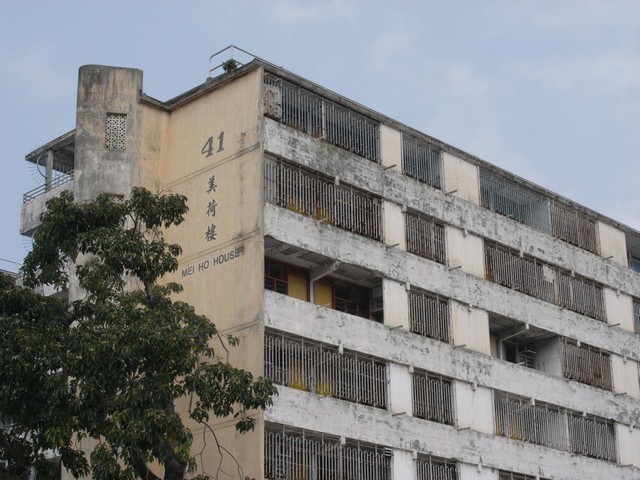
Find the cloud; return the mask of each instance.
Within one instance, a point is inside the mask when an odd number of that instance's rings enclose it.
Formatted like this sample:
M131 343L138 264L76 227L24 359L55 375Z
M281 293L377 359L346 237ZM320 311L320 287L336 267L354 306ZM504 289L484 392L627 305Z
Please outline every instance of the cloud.
M266 9L268 13L268 20L292 24L314 22L321 22L343 18L352 18L355 16L354 7L355 5L353 1L345 0L326 0L315 2L306 2L294 0L274 0L262 3L262 7Z

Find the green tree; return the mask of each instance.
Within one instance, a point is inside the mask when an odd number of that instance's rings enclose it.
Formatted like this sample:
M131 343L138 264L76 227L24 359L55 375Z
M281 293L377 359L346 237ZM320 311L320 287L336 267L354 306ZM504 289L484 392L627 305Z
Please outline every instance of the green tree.
M189 305L174 298L182 289L178 283L162 283L163 275L177 270L180 246L165 242L161 229L180 224L187 212L186 198L178 195L156 195L137 187L124 202L103 194L92 202L76 203L68 192L47 202L47 209L35 234L33 248L23 263L23 287L17 287L6 278L0 278L0 418L12 420L11 428L0 428L0 461L19 476L31 465L45 465L45 452L54 450L64 466L75 476L91 474L95 479L159 479L148 467L154 460L164 466L164 480L181 480L196 467L196 459L190 448L194 439L181 414L206 426L210 416L235 416L239 432L251 431L255 423L246 412L267 407L276 391L271 382L228 364L227 345L237 346L237 338L222 338L212 322ZM70 302L51 296L38 295L34 290L45 285L67 290L70 278L82 297ZM98 442L87 460L78 442L89 437ZM174 407L177 398L191 397L189 412L177 412Z

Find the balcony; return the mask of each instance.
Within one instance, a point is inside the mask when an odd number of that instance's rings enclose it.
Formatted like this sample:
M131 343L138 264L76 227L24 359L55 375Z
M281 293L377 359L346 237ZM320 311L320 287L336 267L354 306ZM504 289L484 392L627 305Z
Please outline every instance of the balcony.
M490 331L492 346L492 356L513 363L548 373L552 375L606 390L611 391L613 387L610 354L602 350L517 321L490 313L489 318Z
M402 170L405 175L414 178L435 188L442 189L442 151L434 146L403 133L402 164Z
M451 341L450 324L450 318L449 301L444 297L414 288L408 292L410 328L413 333L445 342Z
M265 244L265 288L283 294L377 322L383 324L383 311L382 276L364 268L342 262L286 244L270 237L265 237Z
M454 425L454 419L452 381L444 377L424 371L415 370L412 376L413 414L416 417L449 425Z
M554 304L600 321L605 321L604 299L602 286L598 283L537 259L496 243L484 240L486 279L503 286Z
M428 216L418 213L406 212L405 217L407 251L444 265L446 261L445 234L445 225Z
M427 455L418 454L416 461L417 476L417 480L457 480L458 476L458 472L457 463L453 460L444 459Z
M593 253L598 254L597 228L595 219L573 207L549 198L527 186L481 167L480 176L481 205L491 210L542 231L548 233L561 240Z
M277 480L322 480L326 479L339 480L391 480L391 450L382 446L347 439L343 442L337 437L316 432L267 424L265 434L265 455L264 479Z
M386 363L371 356L348 350L342 350L336 347L275 331L267 331L265 335L264 360L264 374L276 384L378 408L386 408L387 400L386 384L387 380L387 372Z
M566 451L575 454L615 462L617 458L616 453L616 442L614 422L606 419L535 401L503 393L495 392L495 409L496 435Z
M378 122L347 107L338 104L326 98L267 72L264 79L265 97L265 114L286 125L372 161L379 162L379 126Z
M351 232L380 241L382 236L381 199L364 191L339 182L322 174L272 158L265 158L265 201Z

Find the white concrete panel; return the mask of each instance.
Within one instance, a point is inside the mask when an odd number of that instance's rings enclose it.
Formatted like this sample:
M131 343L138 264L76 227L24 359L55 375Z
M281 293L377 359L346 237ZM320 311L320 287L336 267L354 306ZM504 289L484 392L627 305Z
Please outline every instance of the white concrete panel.
M446 235L448 264L449 268L459 268L463 271L479 277L484 278L484 251L483 240L479 237L472 235L467 231L447 225L446 230Z
M383 201L382 209L383 217L383 235L384 243L389 246L395 245L402 250L406 250L406 233L404 216L401 205L396 204L388 201Z
M416 478L415 462L413 460L411 451L394 449L393 453L392 468L392 480L407 480Z
M453 338L454 344L458 346L464 345L467 348L491 355L491 347L488 322L488 315L486 311L451 300L450 303Z
M389 365L389 398L390 406L389 410L394 414L399 414L412 415L412 381L409 366L391 362Z
M391 328L400 327L409 330L408 296L405 283L401 283L391 279L383 278L384 323Z
M633 315L633 302L632 297L623 293L617 292L609 288L604 288L605 312L606 310L607 323L611 325L616 325L625 330L633 333L635 330Z
M616 435L618 440L619 456L619 463L623 465L633 465L636 467L640 467L640 429L625 425L617 424L616 427Z
M491 389L472 384L466 382L454 381L455 401L455 405L458 428L470 428L476 431L490 434L494 434L493 410L493 397Z
M640 400L640 384L638 363L632 360L624 358L614 354L611 354L611 363L614 391L617 393L625 393L630 396Z
M480 199L478 167L447 152L443 152L444 183L444 191L450 194L477 205L480 205Z
M627 268L629 264L627 254L625 234L621 231L613 227L602 222L598 221L597 226L600 248L601 257L607 258L619 265Z
M380 149L381 165L386 168L391 167L390 169L401 171L402 159L402 137L400 132L381 123L379 132L380 138Z

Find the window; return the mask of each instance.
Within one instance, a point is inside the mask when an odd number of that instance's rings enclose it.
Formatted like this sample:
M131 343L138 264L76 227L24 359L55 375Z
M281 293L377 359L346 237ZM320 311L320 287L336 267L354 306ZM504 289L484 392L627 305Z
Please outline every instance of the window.
M127 114L107 113L105 124L105 147L108 149L124 150L125 148Z

